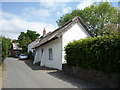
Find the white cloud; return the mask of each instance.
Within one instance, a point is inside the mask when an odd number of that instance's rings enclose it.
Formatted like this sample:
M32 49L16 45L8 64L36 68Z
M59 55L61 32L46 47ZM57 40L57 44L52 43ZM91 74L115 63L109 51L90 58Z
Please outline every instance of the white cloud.
M100 1L107 2L105 1L110 2L114 2L116 0L97 0L96 2L102 2ZM95 0L93 1L95 2Z
M55 0L54 0L50 2L50 0L44 0L44 2L40 2L41 6L42 4L43 6L48 8L51 7L53 8L56 2Z
M63 16L62 15L70 12L71 10L72 12L72 8L68 6L68 3L66 2L71 2L72 1L73 3L73 0L45 0L39 3L41 4L41 5L47 9L49 9L49 10L51 13L56 13L58 17L59 16ZM76 0L76 1L77 1L78 0ZM55 11L56 12L54 12L54 11Z
M50 2L80 2L80 0L0 0L3 2L47 2L45 1ZM119 0L108 0L111 2L119 2ZM101 0L92 0L97 2L101 1L103 0ZM102 1L106 1L104 0Z
M93 5L93 1L91 0L84 0L78 4L77 7L79 9L84 9L86 7L91 5L92 3Z
M47 9L37 9L33 7L28 7L30 8L25 8L24 11L23 15L26 17L30 17L28 18L33 17L46 17L50 16L50 11Z
M29 30L33 30L36 31L36 32L41 34L42 36L42 31L45 26L47 31L51 31L55 30L56 26L56 24L54 27L54 25L41 22L30 22L29 20L29 22L22 19L16 16L9 13L2 12L5 13L2 15L7 15L5 17L7 18L4 18L0 19L0 25L2 25L2 35L13 39L17 39L17 38L20 34L20 32L26 32L29 28ZM10 15L12 16L9 16Z
M68 7L63 9L63 14L65 14L73 10L72 9L71 7Z
M2 18L2 10L0 8L0 18Z
M60 16L61 16L72 11L72 8L70 7L64 7L60 13L58 10L57 15Z
M56 14L58 15L56 16L61 16L62 14L62 13L58 11Z
M112 0L82 0L77 6L78 9L83 9L88 6L89 6L95 2L103 2L101 1L105 2L107 1L108 2L116 2ZM118 0L116 0L116 1L117 1Z
M40 2L40 6L41 5L46 8L50 10L54 11L58 9L62 8L66 6L66 3L60 1L54 0L50 1L52 0L45 0L42 2ZM67 0L67 1L68 1L69 0Z

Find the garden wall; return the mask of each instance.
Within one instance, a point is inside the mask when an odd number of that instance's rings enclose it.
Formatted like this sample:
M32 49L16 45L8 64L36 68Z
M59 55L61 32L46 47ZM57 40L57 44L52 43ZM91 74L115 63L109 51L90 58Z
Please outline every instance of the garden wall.
M66 73L66 74L74 76L80 79L82 79L95 83L100 85L104 87L113 88L120 88L120 75L119 74L115 74L105 73L94 70L86 70L76 66L71 66L63 65L63 67L62 72Z
M62 70L70 74L78 77L81 78L98 83L104 86L110 87L112 88L116 87L120 87L120 76L119 78L120 72L120 35L113 35L115 36L110 35L112 36L94 37L87 38L85 39L77 40L68 44L65 48L66 54L65 59L66 57L67 62L67 66L64 66Z

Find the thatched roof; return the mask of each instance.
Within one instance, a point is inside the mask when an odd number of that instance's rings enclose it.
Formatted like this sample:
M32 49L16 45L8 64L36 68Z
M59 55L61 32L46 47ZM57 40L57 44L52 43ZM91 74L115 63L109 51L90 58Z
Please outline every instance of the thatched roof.
M46 43L50 42L50 41L60 37L71 27L76 23L79 23L83 26L90 36L93 36L91 32L88 30L86 26L79 17L76 17L72 19L66 23L62 26L58 28L54 31L50 33L41 39L38 44L37 44L32 48L36 48L45 44Z

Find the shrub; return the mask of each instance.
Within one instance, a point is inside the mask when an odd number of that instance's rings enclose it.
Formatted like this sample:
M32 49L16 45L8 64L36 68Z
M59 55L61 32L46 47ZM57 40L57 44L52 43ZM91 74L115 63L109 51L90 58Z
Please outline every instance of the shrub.
M9 54L9 52L11 45L11 39L1 36L0 37L0 65L2 63Z
M74 41L71 43L70 43L65 47L66 55L67 64L71 66L78 66L85 69L99 70L99 71L115 73L120 73L120 35L115 35L117 36L111 36L95 37L90 37L88 38L75 41Z

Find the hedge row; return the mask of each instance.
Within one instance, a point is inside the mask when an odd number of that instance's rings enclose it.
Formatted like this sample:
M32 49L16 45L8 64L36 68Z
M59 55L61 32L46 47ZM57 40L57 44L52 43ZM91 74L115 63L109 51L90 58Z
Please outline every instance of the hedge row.
M0 37L0 64L2 64L2 63L8 55L9 53L9 52L11 45L11 39L1 36Z
M90 70L97 70L105 72L118 73L120 73L120 36L102 36L104 37L99 37L89 38L78 40L68 44L65 48L66 54L66 56L67 64L71 66L80 66L82 68Z

